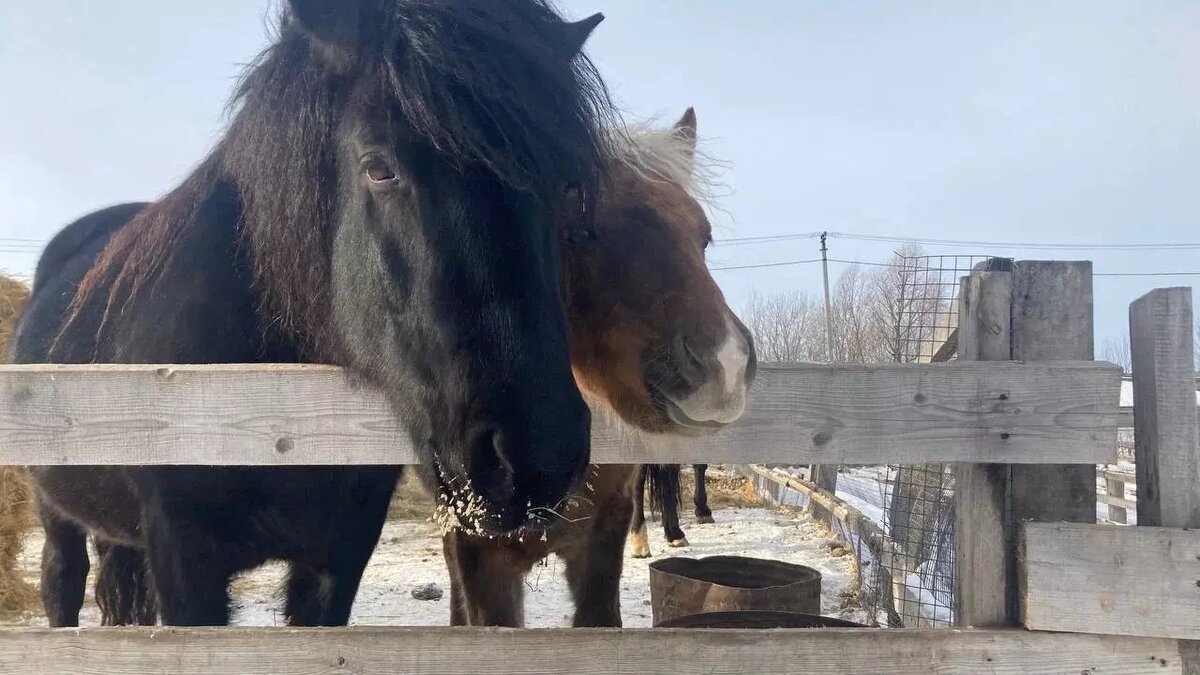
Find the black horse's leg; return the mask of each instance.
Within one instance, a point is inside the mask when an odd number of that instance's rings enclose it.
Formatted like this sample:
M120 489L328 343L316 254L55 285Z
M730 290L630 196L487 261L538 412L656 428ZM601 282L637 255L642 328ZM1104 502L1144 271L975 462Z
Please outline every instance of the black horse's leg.
M633 515L634 505L623 492L597 510L598 517L592 518L590 531L581 543L559 552L566 564L566 575L575 605L574 627L620 627L622 623L620 604L620 579L622 571L625 542Z
M96 584L95 596L101 611L102 625L109 626L140 625L155 625L157 617L157 601L148 574L147 565L144 554L139 550L95 539L99 567Z
M321 593L321 580L318 574L306 566L293 562L289 565L289 573L286 585L285 614L289 626L319 626L324 606L320 601Z
M321 560L292 560L287 587L286 614L290 626L347 626L363 573L378 542L400 473L396 466L355 470L338 482L346 491L346 499L354 508L339 522L336 530L325 535L325 554Z
M633 503L633 513L630 526L631 538L631 556L635 558L647 558L651 556L645 519L644 502L648 467L644 465L638 467L638 476L634 492Z
M401 474L399 467L378 467L359 470L353 502L354 507L342 524L329 552L329 562L324 572L330 585L322 592L323 608L320 626L344 626L348 624L356 595L365 569L378 543L386 520L388 508Z
M689 543L680 525L679 516L680 496L680 465L664 465L653 469L660 472L661 486L662 511L664 534L670 547L677 548L688 547Z
M86 533L75 524L63 518L46 504L39 502L39 511L45 534L42 557L41 590L44 606L50 627L77 627L84 597L89 564L86 546Z
M713 516L708 504L705 479L705 475L708 465L706 464L694 464L695 482L694 500L696 520L697 524L710 524L714 522Z
M166 512L160 504L146 509L145 528L149 565L160 605L163 624L170 626L217 626L228 625L230 617L229 583L235 569L231 562L232 552L223 547L211 533L188 517Z

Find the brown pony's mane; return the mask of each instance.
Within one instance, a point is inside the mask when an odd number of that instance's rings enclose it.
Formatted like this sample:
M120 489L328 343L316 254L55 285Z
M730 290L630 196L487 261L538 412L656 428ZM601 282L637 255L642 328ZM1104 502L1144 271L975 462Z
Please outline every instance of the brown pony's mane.
M671 183L684 188L691 197L707 208L720 210L719 200L726 195L727 187L721 180L721 173L729 168L729 163L715 157L702 147L705 139L692 137L690 133L676 128L663 128L654 121L645 121L631 124L617 133L610 134L614 163L653 183Z
M226 136L190 177L115 233L77 289L63 331L80 316L81 308L107 289L99 335L112 311L122 312L145 287L160 275L188 226L194 226L198 212L217 190L226 189L241 211L233 226L252 261L254 283L262 302L264 320L295 334L302 343L324 343L328 327L332 220L337 202L336 131L340 121L362 96L378 97L453 165L487 167L507 188L555 199L566 183L578 186L587 204L593 201L601 183L609 140L599 129L613 126L616 115L599 74L582 53L567 64L560 41L563 23L547 0L390 0L352 75L341 72L285 10L276 41L248 66L231 105L233 114Z

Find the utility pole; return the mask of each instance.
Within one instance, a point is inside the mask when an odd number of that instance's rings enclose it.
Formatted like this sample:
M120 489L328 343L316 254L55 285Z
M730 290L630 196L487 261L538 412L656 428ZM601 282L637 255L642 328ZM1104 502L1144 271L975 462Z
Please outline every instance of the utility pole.
M832 312L830 296L827 249L827 231L820 234L821 255L823 272L826 333L826 357L828 362L832 363L834 359ZM820 488L832 494L836 492L838 465L812 465L809 470L812 481Z
M826 350L826 360L831 363L834 361L833 350L833 335L830 292L827 250L827 232L822 232L820 236L820 248L823 272L824 298L824 309L826 329L826 338L825 342Z

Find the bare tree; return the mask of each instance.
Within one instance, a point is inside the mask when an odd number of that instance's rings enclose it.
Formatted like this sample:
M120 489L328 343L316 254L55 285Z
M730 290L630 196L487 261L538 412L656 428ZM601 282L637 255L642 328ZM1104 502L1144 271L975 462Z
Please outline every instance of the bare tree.
M790 362L825 360L823 310L812 295L798 290L766 295L752 294L742 315L742 319L755 339L755 349L760 360Z
M1132 366L1130 340L1128 334L1124 334L1120 337L1109 337L1105 341L1102 352L1102 359L1115 364L1121 366L1125 374L1131 372Z
M913 361L931 354L936 342L950 330L954 309L943 294L937 274L910 261L924 253L919 246L907 246L894 254L888 264L873 268L850 266L839 275L831 292L832 359L839 362L868 363ZM742 318L755 337L757 352L763 361L826 361L824 307L814 294L797 290L765 295L752 294Z

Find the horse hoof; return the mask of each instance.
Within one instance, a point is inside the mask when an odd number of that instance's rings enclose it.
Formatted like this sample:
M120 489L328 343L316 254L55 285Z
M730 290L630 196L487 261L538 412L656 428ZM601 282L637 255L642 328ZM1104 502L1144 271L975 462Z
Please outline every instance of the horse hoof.
M710 513L706 515L697 515L694 521L698 524L713 524L716 522Z
M635 531L631 536L631 556L634 558L650 558L651 554L648 542L648 537L644 527Z
M673 548L680 548L689 547L690 545L686 538L681 538L668 542L669 546Z

